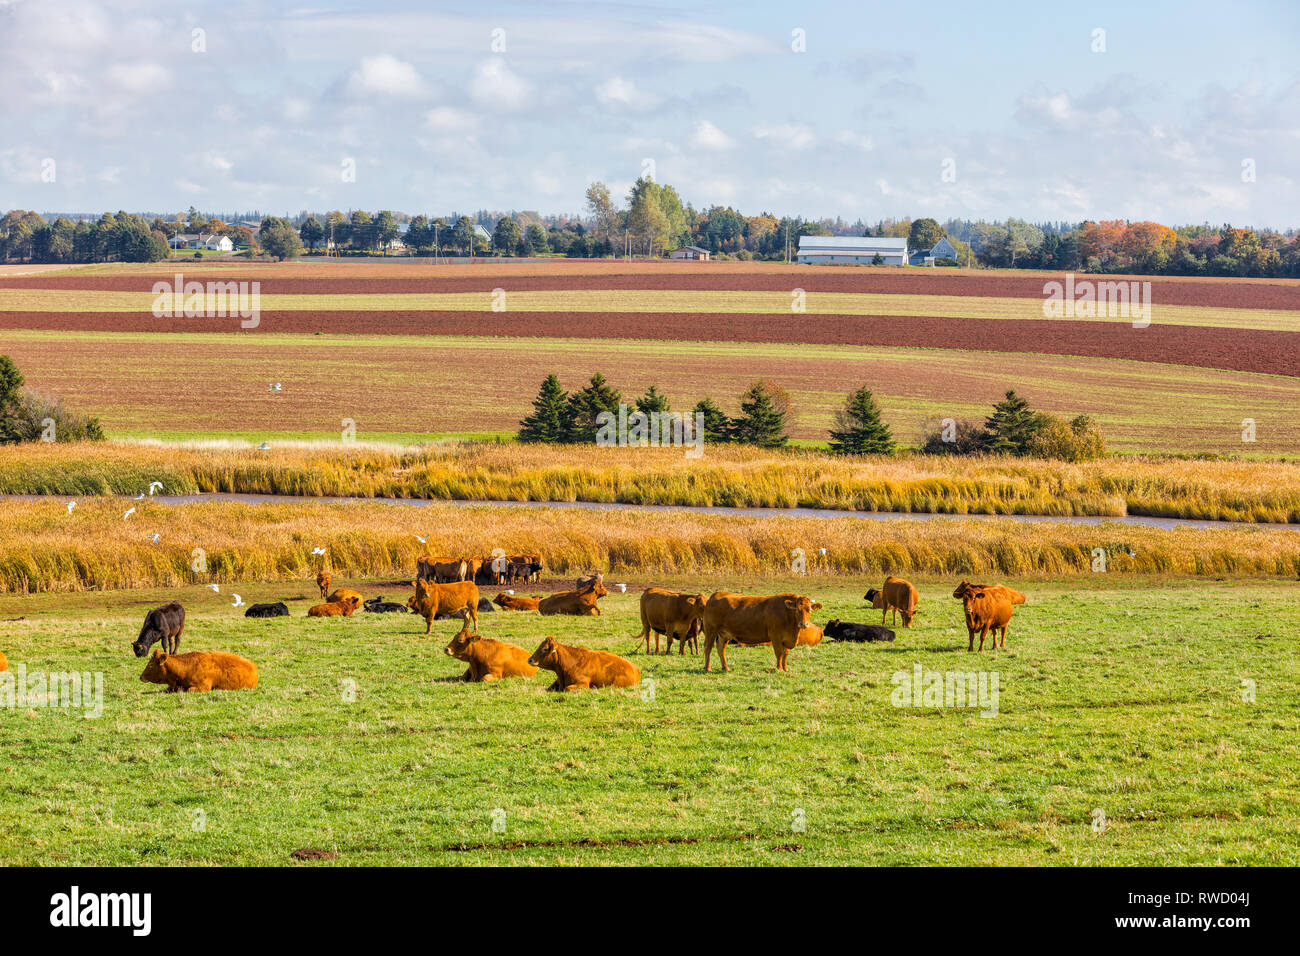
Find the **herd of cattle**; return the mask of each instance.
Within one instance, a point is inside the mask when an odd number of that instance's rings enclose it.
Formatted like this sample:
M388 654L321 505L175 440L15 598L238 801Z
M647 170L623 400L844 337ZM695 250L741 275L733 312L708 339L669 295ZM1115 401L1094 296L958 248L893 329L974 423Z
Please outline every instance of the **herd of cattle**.
M600 616L598 601L609 593L599 572L575 581L574 588L546 596L523 597L503 589L491 603L480 596L477 578L498 582L537 580L542 568L540 556L448 560L421 557L413 584L414 592L405 604L365 598L348 588L331 589L331 574L323 569L316 578L323 602L308 609L311 617L351 616L359 607L370 613L416 613L425 619L427 635L436 619L460 618L463 626L444 650L446 654L469 664L461 679L472 683L535 675L539 667L557 674L550 690L565 691L637 684L641 669L616 654L560 644L548 636L530 656L524 648L478 635L478 614L498 605L502 610L557 615ZM651 633L659 654L661 637L666 639L665 655L677 640L679 655L698 650L700 631L704 634L704 671L709 672L715 646L723 670L729 670L726 646L772 646L777 670L788 671L788 653L797 646L816 646L824 637L842 641L893 641L896 633L884 625L887 617L910 628L917 612L918 594L911 582L889 575L880 589L869 589L863 599L883 613L880 626L832 620L823 628L812 624L811 614L822 606L805 595L746 596L726 591L690 594L650 586L640 596L641 631L635 637L649 655ZM178 601L150 611L132 648L139 658L159 643L140 680L168 685L170 691L250 688L257 686L257 665L236 655L204 652L178 653L186 613ZM1014 605L1025 603L1025 595L1005 586L962 583L953 594L963 605L971 652L978 632L980 652L991 631L993 648L1004 647ZM289 616L286 603L255 604L246 611L248 618Z

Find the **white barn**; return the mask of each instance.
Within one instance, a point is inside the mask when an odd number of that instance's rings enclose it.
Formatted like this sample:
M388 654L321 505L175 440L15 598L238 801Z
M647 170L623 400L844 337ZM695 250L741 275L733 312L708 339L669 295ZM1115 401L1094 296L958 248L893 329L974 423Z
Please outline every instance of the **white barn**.
M809 236L800 236L797 258L800 263L813 264L835 262L871 264L878 255L884 264L902 266L908 263L907 238L897 238L857 236L845 237Z

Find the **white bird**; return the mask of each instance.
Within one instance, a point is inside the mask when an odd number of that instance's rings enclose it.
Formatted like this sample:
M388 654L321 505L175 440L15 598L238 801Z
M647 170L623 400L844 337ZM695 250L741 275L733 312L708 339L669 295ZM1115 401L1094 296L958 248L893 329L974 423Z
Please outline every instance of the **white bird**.
M827 553L827 549L825 548L819 548L819 554L824 557Z
M124 516L124 520L130 517L136 510L134 506L125 512Z
M214 591L214 593L219 593L219 585L215 584L211 584L206 587Z
M261 451L269 450L270 446L268 442L263 442L258 446L258 450L263 450Z
M160 537L158 533L154 533L149 535L154 543L158 543Z
M140 495L135 497L133 500L142 500L146 497L144 493Z
M316 547L311 553L314 555L324 555L326 552L324 548Z
M163 482L154 480L148 487L148 492L151 496L155 493L155 489L159 490L163 490Z
M418 535L413 535L419 542L423 544L427 541L427 537L422 537Z
M234 600L232 606L235 607L243 606L244 603L240 595L234 594L233 596Z
M70 516L77 503L76 501L69 501L67 505L67 511Z

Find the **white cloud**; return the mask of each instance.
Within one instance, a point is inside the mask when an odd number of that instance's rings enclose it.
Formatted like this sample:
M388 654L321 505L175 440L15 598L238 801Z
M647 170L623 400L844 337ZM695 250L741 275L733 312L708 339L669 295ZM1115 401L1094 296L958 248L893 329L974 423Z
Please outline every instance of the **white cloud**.
M856 148L864 152L868 152L874 149L874 142L871 137L863 134L859 134L852 131L845 130L836 134L834 138L835 142L844 145Z
M164 92L169 79L168 71L156 63L142 62L129 64L115 64L107 70L107 77L110 82L123 91L134 93L140 93L152 90Z
M503 57L495 56L479 65L470 88L470 97L482 107L509 110L519 109L527 104L532 94L532 85L515 73L507 66Z
M452 107L441 106L428 111L425 115L425 126L431 131L439 133L465 133L474 131L478 125L478 121L472 114Z
M357 98L376 96L411 98L428 94L426 85L413 65L388 54L362 58L359 67L349 77L346 87L348 95Z
M633 111L642 111L655 108L661 102L661 98L641 90L632 82L615 75L597 86L595 91L597 100L601 105Z
M771 140L779 144L795 150L801 150L811 148L815 143L815 136L810 127L800 124L766 124L756 127L753 131L754 136L759 139Z
M690 142L693 147L708 150L725 150L733 147L734 141L708 120L700 120L695 123L694 129Z

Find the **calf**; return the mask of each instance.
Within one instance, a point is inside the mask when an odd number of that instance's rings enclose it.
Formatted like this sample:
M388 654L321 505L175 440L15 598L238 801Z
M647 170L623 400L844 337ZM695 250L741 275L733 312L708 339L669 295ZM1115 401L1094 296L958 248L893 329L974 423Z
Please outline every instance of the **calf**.
M692 642L694 650L698 652L698 639L699 623L705 610L706 599L703 594L690 595L659 588L647 588L640 597L641 632L637 637L638 641L645 640L645 653L649 653L651 630L655 635L655 653L659 654L660 634L667 638L666 653L671 653L671 645L675 639L680 640L679 655L684 655L687 644Z
M143 682L166 684L170 693L182 690L189 692L205 692L215 689L221 690L254 689L258 682L258 670L254 662L232 654L219 652L192 652L181 655L168 654L155 650L139 680Z
M330 587L331 579L330 573L325 570L321 570L316 577L316 581L320 590L322 600L325 600Z
M148 612L138 638L132 645L135 656L144 657L153 643L161 641L162 650L173 655L178 650L185 623L185 611L180 603L174 601Z
M437 583L452 583L465 581L468 567L467 562L461 559L422 557L417 561L417 580L425 580Z
M883 626L859 624L845 621L833 620L827 623L824 630L825 636L833 640L841 641L864 642L884 641L891 642L895 640L895 632Z
M359 603L356 598L350 596L347 600L324 603L311 607L307 613L309 617L321 617L342 616L351 617L357 608Z
M1025 597L1022 593L1001 585L974 585L963 580L952 595L962 601L968 632L968 652L974 651L974 636L977 631L980 635L980 649L982 653L987 633L993 632L992 649L999 648L998 634L1001 633L1001 647L1005 648L1006 633L1013 614L1013 604L1025 604Z
M540 581L540 573L543 568L540 554L528 554L526 555L513 555L508 557L512 567L512 572L518 575L518 579L527 582L535 582Z
M589 587L580 590L560 592L542 599L538 602L538 611L545 616L561 614L580 616L599 616L601 612L596 601L609 593L604 587L600 580L596 580Z
M918 601L918 595L914 586L904 580L891 575L886 578L882 589L869 589L863 599L870 602L873 608L882 610L882 626L891 610L895 613L892 622L896 624L898 615L902 614L905 627L911 628Z
M327 602L334 603L338 603L353 602L356 607L360 607L364 600L362 595L356 591L344 588L340 588L333 591L326 599Z
M246 611L244 616L254 618L270 618L290 615L287 605L283 602L253 604Z
M703 618L705 671L709 673L711 652L716 642L723 671L729 670L725 655L726 645L730 640L742 645L756 645L770 643L773 649L778 670L788 671L788 654L798 643L799 630L811 626L810 613L822 606L806 596L789 594L761 597L750 597L717 590L707 601Z
M370 613L408 613L408 607L404 604L396 602L385 602L382 596L365 601L363 605L363 611Z
M610 653L563 645L548 636L528 659L528 664L553 671L557 675L555 682L547 690L568 692L609 686L620 687L631 687L640 681L641 673L639 668L626 660Z
M426 619L426 634L430 633L433 620L440 614L454 614L462 609L466 609L476 630L478 623L478 607L479 595L478 588L472 581L443 584L417 578L412 583L416 591L409 600L407 606Z
M467 619L462 630L454 636L444 650L446 654L469 664L461 679L467 682L487 682L500 680L506 677L531 677L537 673L537 667L530 663L525 649L515 645L485 638L470 631Z
M516 596L502 592L492 601L504 610L519 611L538 611L540 598Z

